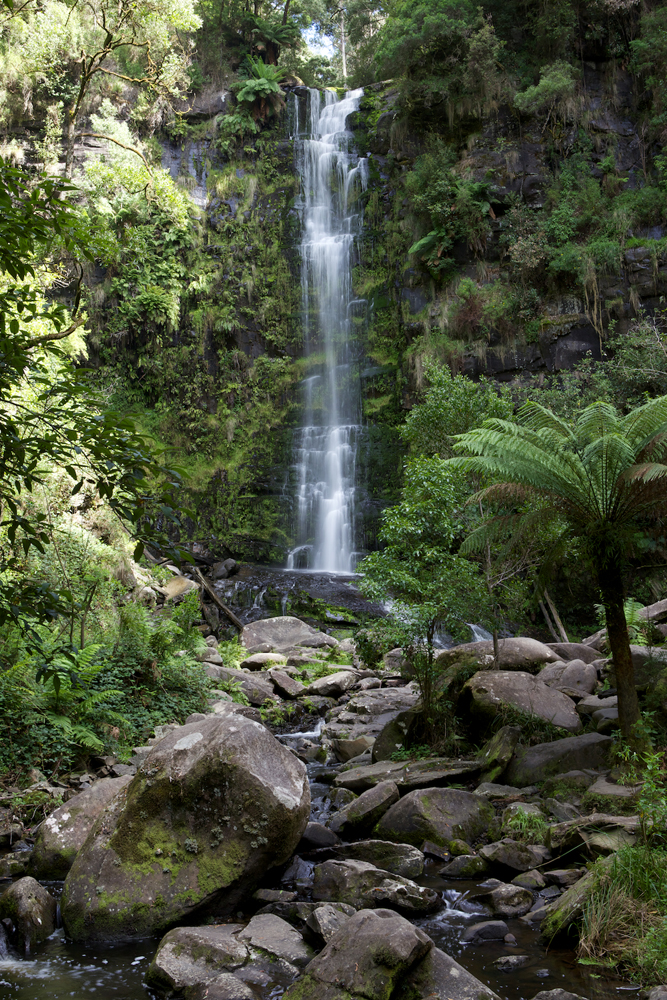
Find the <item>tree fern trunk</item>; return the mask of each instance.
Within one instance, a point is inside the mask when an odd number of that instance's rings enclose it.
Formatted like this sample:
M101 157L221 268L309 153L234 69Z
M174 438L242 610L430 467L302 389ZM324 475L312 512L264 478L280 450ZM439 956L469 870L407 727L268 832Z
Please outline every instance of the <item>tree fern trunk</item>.
M635 685L634 669L631 656L629 635L624 610L624 594L621 570L618 560L612 559L599 569L598 576L605 611L608 640L613 659L618 697L619 724L624 738L631 739L633 735L632 728L640 717L638 700Z

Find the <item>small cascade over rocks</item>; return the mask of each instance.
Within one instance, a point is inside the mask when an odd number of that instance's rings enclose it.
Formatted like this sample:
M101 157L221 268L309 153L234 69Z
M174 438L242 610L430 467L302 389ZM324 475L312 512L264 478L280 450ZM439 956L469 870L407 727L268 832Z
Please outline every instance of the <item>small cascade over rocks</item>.
M362 429L359 375L355 364L353 316L366 303L353 297L351 274L354 241L361 225L361 213L356 203L367 182L367 161L350 150L352 135L346 128L347 117L357 110L364 90L349 91L340 101L333 92L310 89L305 136L302 131L295 98L296 168L301 181L300 211L302 220L301 263L302 308L305 346L308 357L322 356L321 365L303 383L304 423L295 436L295 536L298 543L288 556L288 568L352 573L356 559L354 514L357 450Z

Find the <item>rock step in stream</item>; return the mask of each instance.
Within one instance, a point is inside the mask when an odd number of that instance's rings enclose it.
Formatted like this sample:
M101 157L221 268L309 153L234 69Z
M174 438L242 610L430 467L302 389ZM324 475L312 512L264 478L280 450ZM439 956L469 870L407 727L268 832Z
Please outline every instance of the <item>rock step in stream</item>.
M539 930L545 918L552 929L576 915L576 894L587 860L633 841L637 817L617 814L613 807L637 791L615 783L606 759L610 738L596 731L522 748L519 727L503 726L475 759L388 760L417 708L416 692L390 669L376 671L342 670L353 682L322 698L325 717L302 731L273 736L256 711L225 701L184 725L164 727L121 776L98 779L53 812L41 826L32 849L28 838L16 843L3 872L15 876L0 898L0 971L10 997L35 1000L88 994L134 1000L147 994L190 999L267 1000L416 1000L420 997L471 1000L487 997L569 1000L571 994L601 1000L617 995L618 980L592 978L568 950L546 949ZM295 620L277 619L273 643L264 639L247 673L268 673L277 662L266 655L293 650ZM532 816L545 844L511 837L516 816ZM481 671L497 698L504 671ZM594 694L561 693L577 711ZM61 878L65 878L60 904L65 929L56 930ZM315 645L321 640L311 630L300 636ZM509 684L503 692L511 700L517 687Z

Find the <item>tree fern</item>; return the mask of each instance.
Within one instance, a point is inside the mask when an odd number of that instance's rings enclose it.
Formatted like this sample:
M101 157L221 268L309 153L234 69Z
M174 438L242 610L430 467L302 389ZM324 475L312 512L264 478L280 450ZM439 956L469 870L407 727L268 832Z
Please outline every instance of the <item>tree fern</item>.
M573 536L581 540L595 572L602 596L619 689L619 719L624 737L632 738L632 729L639 715L623 596L622 562L630 545L647 520L657 520L667 512L667 396L653 400L622 418L610 403L597 402L585 408L571 425L541 405L529 402L520 409L516 421L489 420L482 426L456 438L455 450L465 453L449 461L453 466L496 479L498 483L475 495L471 502L501 495L506 499L531 495L545 503L544 516L558 517L568 525ZM469 536L461 551L475 551L498 535L490 522Z

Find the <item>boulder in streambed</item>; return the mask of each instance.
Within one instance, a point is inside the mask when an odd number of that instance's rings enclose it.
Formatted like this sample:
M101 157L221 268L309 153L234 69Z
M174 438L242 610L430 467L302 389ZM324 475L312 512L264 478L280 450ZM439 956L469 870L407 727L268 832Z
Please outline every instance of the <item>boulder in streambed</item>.
M349 860L345 861L328 861L315 867L312 894L314 901L338 901L347 903L359 909L371 906L380 906L415 914L431 912L442 904L438 893L431 889L419 886L411 880L391 874L363 861Z
M504 782L519 787L542 781L557 774L571 770L581 769L601 768L605 766L611 742L610 737L595 733L588 733L580 736L570 737L517 750L504 775Z
M481 782L495 783L504 772L512 757L521 734L521 729L517 726L503 726L498 731L480 751L479 758L482 771Z
M212 926L174 928L162 938L147 973L147 982L152 986L179 993L187 987L211 980L223 972L228 972L243 965L250 956L245 942L240 940L237 935L244 927L240 924L225 924Z
M238 684L241 691L247 698L251 705L260 706L266 701L275 698L274 686L269 677L264 674L252 673L222 666L211 665L206 672L210 678Z
M404 844L400 844L379 840L367 840L336 848L336 856L342 860L360 860L371 864L385 871L411 879L417 878L423 873L424 865L424 854L415 847Z
M329 829L344 839L353 839L355 834L360 835L370 830L391 806L400 799L397 785L392 781L384 781L367 790L334 814L329 821Z
M493 916L506 919L521 917L530 910L533 905L533 893L527 888L515 885L501 884L486 892L474 895L473 899L489 906Z
M46 940L56 929L57 907L56 899L32 877L24 877L10 885L0 897L0 920L11 920L10 942L24 955L28 955L34 945Z
M184 993L185 1000L257 1000L257 993L248 985L232 973L222 973L214 979L187 988Z
M579 995L560 988L546 991L541 991L534 996L531 1000L586 1000L588 999ZM652 998L649 992L648 1000L658 1000L658 998Z
M251 946L298 967L305 966L313 956L313 952L310 946L306 945L300 933L296 930L286 921L277 915L267 913L257 915L252 918L246 928L239 933L239 938L248 942Z
M40 826L30 861L30 871L38 879L64 879L72 865L76 856L86 839L97 817L119 790L125 787L132 779L131 774L118 778L105 778L97 781L89 788L80 793L51 813Z
M550 687L531 674L521 671L502 670L498 671L479 671L464 685L459 701L459 712L470 714L476 720L491 720L510 706L571 732L579 732L583 727L571 698L559 691Z
M388 810L378 823L376 831L379 838L420 847L427 840L441 847L447 847L454 840L474 841L486 830L494 815L494 810L483 798L462 790L447 788L426 788L410 792Z
M514 871L523 872L529 871L543 864L549 856L548 850L542 845L528 845L508 838L488 845L481 848L479 853L491 866L510 869Z
M447 954L434 946L421 962L417 964L404 980L402 991L398 993L397 1000L410 1000L416 996L425 1000L500 1000L499 996L474 976Z
M368 1000L383 1000L398 993L398 988L403 978L433 949L433 942L424 932L396 913L381 909L364 909L348 919L329 941L325 948L306 968L304 977L289 987L282 1000L355 1000L359 997Z
M440 873L443 877L450 878L474 878L489 871L489 863L484 859L477 855L471 854L469 855L459 855L441 869Z
M498 670L517 671L536 669L542 664L554 662L560 658L550 647L534 639L525 637L499 639L498 648ZM438 654L437 663L439 668L445 668L464 659L472 663L477 662L482 667L490 668L494 666L494 650L492 639L463 644Z
M262 619L244 626L240 639L241 645L251 652L267 645L273 652L286 652L297 646L306 645L310 647L327 646L338 646L337 640L313 628L297 618L289 616L284 616L268 619Z
M584 663L592 663L600 657L599 651L592 647L583 643L568 643L560 642L545 644L555 653L556 659L567 662L574 660L583 660Z
M115 943L164 930L193 913L223 915L229 913L243 896L251 893L266 870L287 860L298 843L309 819L310 795L305 766L258 723L238 715L213 716L172 731L153 748L131 783L119 792L100 815L66 879L62 901L63 920L69 936L78 941Z

